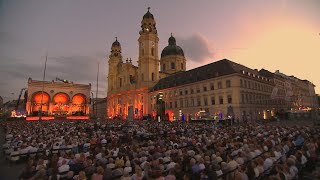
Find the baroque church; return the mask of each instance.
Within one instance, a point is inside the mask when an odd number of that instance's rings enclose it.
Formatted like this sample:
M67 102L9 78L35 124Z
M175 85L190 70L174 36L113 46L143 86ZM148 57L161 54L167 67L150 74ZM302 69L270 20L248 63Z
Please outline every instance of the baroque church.
M248 121L258 119L269 119L287 111L293 111L301 109L301 107L316 107L316 102L314 84L307 80L302 80L293 76L288 76L277 72L273 73L265 69L258 70L250 68L226 59L215 61L209 64L186 71L186 60L182 48L177 45L175 38L171 35L168 40L168 45L162 50L159 58L159 50L158 45L159 39L157 31L155 18L148 8L142 19L138 42L139 46L138 66L133 65L132 60L127 58L124 62L121 52L121 44L117 39L112 44L108 62L109 64L107 99L107 114L109 118L138 119L148 116L158 120L169 120L214 119L234 118L241 121ZM298 107L296 97L300 97Z
M133 65L131 58L124 61L121 52L121 44L117 39L112 44L111 49L111 53L109 56L109 72L108 76L107 109L108 117L113 117L117 116L123 118L129 118L127 117L138 119L145 115L152 114L148 106L150 104L150 100L148 97L149 92L157 83L161 79L175 73L186 70L186 60L182 48L176 45L176 41L172 34L168 41L168 46L162 49L160 61L159 58L159 50L158 45L159 39L156 27L156 22L154 16L150 12L148 7L148 11L144 15L141 22L141 28L138 41L139 45L139 49L138 66Z

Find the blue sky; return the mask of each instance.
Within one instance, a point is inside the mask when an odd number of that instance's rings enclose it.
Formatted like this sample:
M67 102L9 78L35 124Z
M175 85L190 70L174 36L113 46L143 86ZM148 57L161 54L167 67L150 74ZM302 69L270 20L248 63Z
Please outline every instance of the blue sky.
M320 58L320 0L270 0L266 1L252 0L226 0L222 1L210 0L197 1L185 0L170 0L157 1L137 0L133 1L117 0L94 0L90 1L82 0L57 0L53 1L35 0L1 0L0 5L0 86L1 84L0 95L6 99L17 98L20 89L27 86L28 77L41 81L43 70L46 51L49 55L47 66L47 80L53 80L57 77L70 80L76 83L91 83L95 88L97 68L97 63L100 62L99 85L99 97L106 97L108 67L107 62L111 45L116 35L122 46L123 58L132 58L135 63L138 57L138 40L141 20L149 5L156 20L160 41L159 47L160 53L166 45L171 32L177 38L177 44L184 49L189 69L221 59L226 58L252 68L264 68L274 71L278 69L284 73L312 81L315 85L320 86L318 66ZM318 87L316 92L320 92Z

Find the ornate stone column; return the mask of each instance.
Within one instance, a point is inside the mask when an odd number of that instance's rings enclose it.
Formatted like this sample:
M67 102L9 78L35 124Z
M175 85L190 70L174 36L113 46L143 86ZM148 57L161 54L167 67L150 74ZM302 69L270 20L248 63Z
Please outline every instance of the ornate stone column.
M68 115L72 115L72 102L71 102L67 105L69 106L68 109Z

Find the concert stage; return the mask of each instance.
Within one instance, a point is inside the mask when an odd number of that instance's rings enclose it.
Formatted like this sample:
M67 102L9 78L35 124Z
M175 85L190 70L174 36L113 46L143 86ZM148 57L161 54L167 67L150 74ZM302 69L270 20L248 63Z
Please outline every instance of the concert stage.
M89 116L67 116L67 119L70 120L89 120Z
M41 119L46 121L51 120L88 120L90 119L89 116L72 116L62 117L46 116L42 116ZM27 119L25 120L30 121L35 121L39 120L39 116L30 116L25 118Z

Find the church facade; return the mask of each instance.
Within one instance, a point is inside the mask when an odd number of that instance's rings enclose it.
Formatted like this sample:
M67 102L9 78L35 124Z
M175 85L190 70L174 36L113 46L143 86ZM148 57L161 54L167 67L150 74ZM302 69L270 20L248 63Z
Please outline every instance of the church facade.
M158 45L159 39L156 27L156 22L149 9L142 19L138 42L139 48L138 66L133 65L131 58L124 61L121 52L121 43L117 40L112 44L108 62L109 66L107 98L107 112L109 118L140 119L144 116L152 116L153 118L170 120L187 119L202 119L208 116L219 118L223 118L232 117L236 119L243 120L266 119L274 116L281 111L292 109L296 96L292 94L292 87L296 87L297 82L305 85L296 90L296 94L306 93L303 97L310 107L315 107L316 98L313 84L306 80L287 78L263 69L259 71L225 59L218 61L193 69L186 71L186 60L182 48L177 45L174 36L169 37L168 44L161 52L159 60L159 52ZM302 89L309 86L309 89ZM290 86L285 86L285 84L290 84Z
M122 118L127 118L129 115L136 119L148 114L151 114L149 105L150 103L149 92L151 88L155 86L159 79L166 77L177 72L186 70L186 60L182 49L178 45L177 47L175 39L172 35L169 39L169 45L161 52L161 61L159 58L159 52L158 45L159 39L156 27L156 23L154 18L148 9L141 22L141 28L138 41L139 45L139 49L138 66L134 66L131 59L126 59L125 63L121 54L121 46L117 39L112 45L108 63L109 65L108 81L107 104L108 102L107 108L108 116L113 117L118 116ZM159 64L163 68L159 72Z

